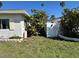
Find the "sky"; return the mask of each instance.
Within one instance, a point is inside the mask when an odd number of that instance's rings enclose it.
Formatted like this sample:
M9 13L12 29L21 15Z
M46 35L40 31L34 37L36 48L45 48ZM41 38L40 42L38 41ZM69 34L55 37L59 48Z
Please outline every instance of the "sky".
M59 17L62 16L62 7L60 5L60 1L3 1L3 5L0 9L6 10L7 9L23 9L27 11L30 15L32 14L31 11L31 9L40 9L45 10L49 17L52 15L55 15L55 17ZM67 8L71 8L78 7L79 5L79 1L65 1L65 7ZM41 7L41 3L45 4L43 5L45 6Z

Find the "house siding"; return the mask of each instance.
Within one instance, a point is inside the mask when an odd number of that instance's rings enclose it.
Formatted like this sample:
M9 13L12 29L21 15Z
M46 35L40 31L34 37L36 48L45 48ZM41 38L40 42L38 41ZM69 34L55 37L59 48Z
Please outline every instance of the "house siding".
M8 14L7 15L3 14L5 15L0 14L0 19L9 19L9 21L10 29L0 29L0 38L4 37L2 38L8 38L12 36L18 36L23 37L23 33L25 32L24 19L25 18L21 15L13 14L15 15L10 14L12 15ZM1 35L1 33L2 33L2 34Z

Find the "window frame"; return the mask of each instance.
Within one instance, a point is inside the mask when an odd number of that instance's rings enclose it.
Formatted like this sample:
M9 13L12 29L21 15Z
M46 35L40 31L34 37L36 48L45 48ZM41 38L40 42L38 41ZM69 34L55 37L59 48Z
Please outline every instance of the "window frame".
M10 22L9 22L9 19L0 19L0 29L10 29ZM3 25L3 20L4 20L4 23L6 23ZM3 26L5 25L5 28ZM6 20L8 21L7 23ZM8 26L7 28L6 26ZM6 25L6 24L8 24Z

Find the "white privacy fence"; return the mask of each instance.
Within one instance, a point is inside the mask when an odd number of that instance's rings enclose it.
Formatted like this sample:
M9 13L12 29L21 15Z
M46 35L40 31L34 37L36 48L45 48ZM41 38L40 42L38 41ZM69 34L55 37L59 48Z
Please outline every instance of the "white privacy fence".
M60 28L59 30L60 26L60 23L56 22L52 23L51 22L47 22L47 26L46 29L47 27L46 33L47 37L58 37L59 32Z

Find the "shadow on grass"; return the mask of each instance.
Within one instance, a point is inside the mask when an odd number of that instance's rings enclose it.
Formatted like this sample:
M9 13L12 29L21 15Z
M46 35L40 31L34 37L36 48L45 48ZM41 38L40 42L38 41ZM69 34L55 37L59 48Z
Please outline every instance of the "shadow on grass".
M53 40L65 41L70 42L77 42L79 41L70 40L66 40L59 37L47 37L43 35L44 36L40 35L33 35L36 36L40 36L46 38ZM29 36L28 38L32 37L33 36Z
M49 39L54 40L64 41L71 42L77 42L79 41L70 40L66 40L59 37L51 37L53 38L48 37Z
M65 41L70 42L77 42L79 41L70 40L66 40L62 38L58 37L48 37L40 35L37 35L45 38L47 38L53 40Z

